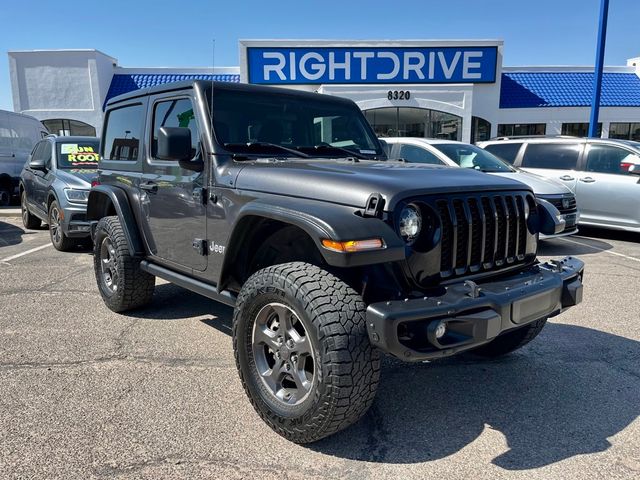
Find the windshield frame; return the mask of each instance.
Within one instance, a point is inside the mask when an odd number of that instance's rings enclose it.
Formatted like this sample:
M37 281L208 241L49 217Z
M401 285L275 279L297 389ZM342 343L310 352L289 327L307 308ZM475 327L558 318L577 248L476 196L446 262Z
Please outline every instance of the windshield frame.
M483 149L475 145L449 142L441 142L437 143L432 143L431 147L435 148L438 152L440 154L455 164L460 168L472 169L486 173L515 173L519 171L516 168L496 156L490 152ZM463 148L471 150L478 156L484 157L487 160L496 164L504 167L504 169L481 169L474 166L470 167L465 167L453 158L447 150L449 148Z
M59 141L55 143L56 161L56 168L63 170L97 170L100 158L99 153L100 142L97 140L77 140ZM68 162L68 157L72 153L62 153L62 145L79 145L82 147L90 147L94 150L91 152L84 152L76 153L79 155L88 154L96 156L95 164L86 160L78 161L78 165L73 165L61 162ZM83 162L90 163L90 165L84 166L82 164ZM63 160L63 156L67 156L67 160Z
M262 90L248 91L238 89L218 87L213 89L213 103L211 89L206 89L206 98L209 110L213 140L218 146L238 158L245 157L285 157L289 159L320 158L342 158L355 157L359 159L379 161L387 159L385 150L362 112L356 104L326 95L316 94L318 98L310 98L308 93L301 94L297 92L285 93L277 89L272 92ZM364 140L365 145L357 144L353 138L333 141L334 145L316 138L323 121L330 121L332 127L338 118L344 118L352 133L357 133L356 140ZM289 115L290 124L286 126L292 129L290 142L271 139L249 138L256 129L258 133L254 135L259 138L262 128L269 123L269 117ZM239 107L244 103L257 103L261 101L265 107L243 126L240 122L234 124L232 119L224 114L228 111L244 111L231 108L235 102ZM295 155L285 149L300 151L301 155ZM231 133L229 127L235 128L235 139ZM298 141L294 141L293 135L298 135ZM345 130L345 137L349 136L349 131ZM236 94L237 98L228 99ZM245 125L247 129L246 136L244 132ZM344 146L344 142L353 142ZM326 143L326 148L321 147Z

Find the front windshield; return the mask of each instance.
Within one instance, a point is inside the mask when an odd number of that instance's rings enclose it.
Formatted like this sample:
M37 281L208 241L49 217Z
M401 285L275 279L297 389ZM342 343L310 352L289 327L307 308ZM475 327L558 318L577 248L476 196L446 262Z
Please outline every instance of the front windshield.
M213 126L217 140L230 151L234 152L296 157L294 153L326 157L336 157L355 156L362 158L373 158L384 155L380 145L362 113L356 106L321 97L316 100L298 96L279 93L237 91L224 89L214 90L213 115L214 119Z
M99 142L97 141L63 142L57 143L57 156L58 168L65 169L94 170L98 168L99 153Z
M485 172L515 172L515 169L489 152L478 147L471 145L448 143L439 143L431 145L434 147L460 166L464 168L471 168Z

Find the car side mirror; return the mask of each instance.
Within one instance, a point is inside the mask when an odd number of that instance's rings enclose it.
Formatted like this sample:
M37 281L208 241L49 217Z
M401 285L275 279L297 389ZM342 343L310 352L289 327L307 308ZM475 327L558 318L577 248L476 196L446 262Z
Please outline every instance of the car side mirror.
M198 172L203 171L204 163L202 159L198 154L194 159L193 155L190 129L185 127L160 127L158 134L156 158L163 160L167 160L178 161L181 168Z
M46 168L44 159L31 159L29 163L29 167L33 170L44 171L42 172L46 171Z
M540 198L536 198L538 206L539 220L539 233L546 235L554 235L564 231L567 222L562 218L561 214L557 208L549 202Z
M632 164L627 170L629 174L636 175L640 176L640 164Z

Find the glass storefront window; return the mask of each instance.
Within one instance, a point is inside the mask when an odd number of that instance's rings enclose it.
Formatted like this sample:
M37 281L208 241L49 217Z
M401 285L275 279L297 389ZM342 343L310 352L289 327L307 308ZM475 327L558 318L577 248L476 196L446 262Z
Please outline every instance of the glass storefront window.
M562 123L562 135L566 135L580 137L587 137L589 129L589 122L584 122L580 123ZM603 123L599 122L597 128L597 137L601 137L602 129L602 124Z
M461 140L462 130L462 117L435 110L406 107L386 107L377 109L368 110L364 112L367 119L372 126L377 136L382 137L404 137L437 138L453 140Z
M640 141L640 123L630 123L612 122L610 125L609 134L609 138L616 139L622 139L629 140Z
M531 124L498 124L498 130L497 134L499 137L508 136L522 136L545 135L546 129L546 124L542 123L533 123Z
M96 136L96 129L90 125L80 121L69 119L49 119L47 120L43 120L42 122L49 132L61 136Z
M481 141L485 141L490 139L491 129L491 123L483 118L472 116L471 138L473 143Z

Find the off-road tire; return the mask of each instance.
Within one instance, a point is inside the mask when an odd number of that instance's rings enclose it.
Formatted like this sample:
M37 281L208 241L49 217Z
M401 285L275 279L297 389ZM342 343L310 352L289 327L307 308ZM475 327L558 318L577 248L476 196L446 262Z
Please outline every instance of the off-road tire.
M490 342L469 352L480 357L492 358L499 357L510 353L522 347L531 341L541 332L547 321L547 318L543 318L525 326L498 336Z
M99 291L107 307L114 312L120 312L144 306L151 301L155 286L155 277L140 269L140 260L131 255L131 250L117 215L101 218L96 227L94 249L94 270ZM106 282L103 272L103 264L107 259L102 248L106 241L110 243L114 262L114 281L115 289L110 288Z
M316 266L301 262L291 262L265 268L252 275L243 286L238 296L234 313L232 333L236 363L242 385L256 411L275 432L296 443L310 443L332 434L351 425L364 415L374 400L380 375L380 352L371 345L366 330L365 305L362 299L352 288L335 276ZM293 406L279 404L263 382L256 366L253 347L253 330L259 310L273 302L283 304L296 314L312 343L315 376L307 396L301 404Z
M28 207L26 199L26 193L24 190L21 195L21 211L23 224L25 228L30 229L38 229L41 225L41 220L37 217L30 213Z
M63 213L57 202L54 199L49 206L48 215L48 221L50 238L53 245L57 250L65 252L70 250L76 245L76 240L67 236L64 232L62 226L62 222L60 215Z

